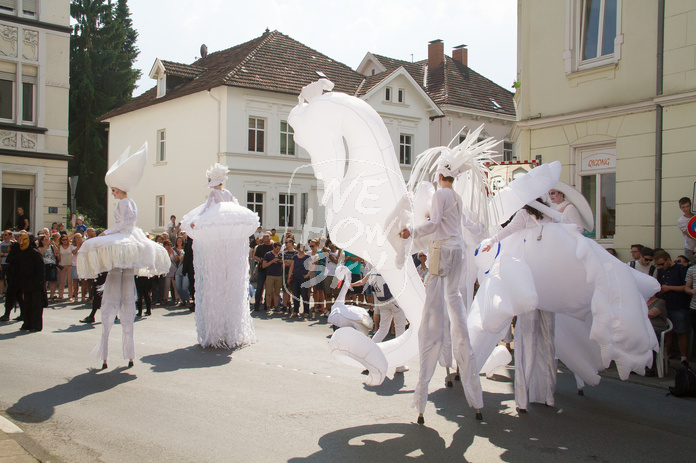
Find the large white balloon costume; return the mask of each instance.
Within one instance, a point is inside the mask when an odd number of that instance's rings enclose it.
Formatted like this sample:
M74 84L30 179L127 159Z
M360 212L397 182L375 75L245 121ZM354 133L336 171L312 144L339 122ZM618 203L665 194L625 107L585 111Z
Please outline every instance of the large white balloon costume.
M77 271L80 278L96 278L100 272L108 272L103 289L101 312L103 329L101 339L92 353L102 360L104 369L107 365L109 333L118 315L122 328L122 357L130 360L130 366L135 356L133 333L135 310L135 290L134 275L143 276L152 276L166 273L169 269L170 261L165 249L147 238L141 229L136 227L137 215L137 208L132 199L125 197L119 201L114 213L115 223L100 236L86 240L80 248L77 258ZM110 188L120 190L127 193L138 185L142 177L147 155L147 142L137 152L129 157L129 147L110 168L105 177L105 182Z
M193 254L195 273L195 315L198 341L202 347L235 348L256 342L256 337L249 309L249 282L248 237L253 234L259 225L258 214L240 205L230 192L222 187L227 179L228 167L216 163L207 173L209 186L211 190L207 201L184 216L181 226L193 240Z
M578 233L575 226L558 223L546 223L524 228L503 239L489 251L478 254L480 288L474 300L468 319L475 353L479 362L485 359L505 333L513 317L532 313L537 310L556 313L555 354L568 368L590 385L599 383L598 371L607 368L614 361L621 379L626 380L631 370L643 375L644 368L652 362L652 349L658 348L647 314L646 299L660 289L655 280L631 269L608 253L600 245ZM493 199L500 224L526 203L561 222L561 213L535 203L534 199L541 196L557 184L561 169L560 162L534 168L530 173L515 180ZM529 389L530 401L549 402L547 394L535 394ZM482 243L482 247L492 242L487 240ZM547 370L554 367L549 363Z
M309 152L316 178L323 181L325 191L322 203L325 207L327 228L333 242L339 247L365 259L382 275L410 323L409 329L402 335L392 340L376 344L370 338L350 327L339 328L328 343L334 355L346 362L368 369L369 374L365 382L369 385L381 384L388 370L403 365L418 355L418 342L414 332L418 332L425 293L423 285L412 261L403 257L403 244L398 235L401 226L400 213L408 207L405 184L388 131L376 111L362 100L342 93L322 93L333 88L333 84L324 78L302 89L298 105L291 111L288 121L295 131L295 141ZM400 250L402 258L396 262Z

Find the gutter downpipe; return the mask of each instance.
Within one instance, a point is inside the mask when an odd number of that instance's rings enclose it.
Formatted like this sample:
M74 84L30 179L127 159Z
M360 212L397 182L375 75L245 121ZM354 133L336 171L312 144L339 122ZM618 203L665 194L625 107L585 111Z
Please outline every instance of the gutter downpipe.
M662 207L663 145L663 107L659 103L656 107L655 146L655 186L654 247L661 247ZM663 70L664 36L665 0L658 0L657 44L656 83L656 95L659 96L663 94Z
M219 99L212 95L211 90L212 89L208 89L207 92L208 96L217 102L218 110L217 136L217 147L218 151L217 156L217 162L221 162L221 132L221 127L220 129L221 121L221 103Z

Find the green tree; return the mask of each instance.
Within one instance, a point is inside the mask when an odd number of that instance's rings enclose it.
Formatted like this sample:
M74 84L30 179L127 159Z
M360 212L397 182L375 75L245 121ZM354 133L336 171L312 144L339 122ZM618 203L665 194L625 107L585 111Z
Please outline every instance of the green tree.
M105 124L97 122L97 118L111 110L124 104L130 99L140 72L132 67L138 53L135 43L138 34L133 28L126 0L118 0L115 4L108 0L71 0L71 15L75 21L73 34L71 35L69 133L69 151L73 158L69 165L69 176L79 175L79 179L76 194L76 205L101 224L106 224L106 186L103 179L107 169L107 137Z

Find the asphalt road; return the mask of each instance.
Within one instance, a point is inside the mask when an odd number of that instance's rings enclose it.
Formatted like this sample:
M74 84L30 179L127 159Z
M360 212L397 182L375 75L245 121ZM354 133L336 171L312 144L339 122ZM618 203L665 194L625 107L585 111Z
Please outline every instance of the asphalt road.
M19 333L19 323L0 324L0 413L25 430L25 436L45 452L44 458L56 462L311 462L398 461L620 462L693 461L696 450L696 400L665 397L665 390L604 378L599 386L586 389L586 397L577 397L573 375L560 371L555 408L534 404L526 415L516 414L509 369L491 380L482 377L485 405L483 422L476 422L458 383L451 389L444 386L444 368L435 372L424 426L415 424L417 413L409 407L419 368L415 360L406 374L393 374L379 387L364 387L360 372L333 359L326 344L331 331L324 321L300 321L261 316L254 319L259 343L236 351L202 349L197 345L193 314L184 308L154 308L154 315L138 321L135 328L137 360L134 368L126 369L127 361L120 359L120 326L116 325L111 334L109 369L101 371L100 361L88 355L100 336L101 326L77 323L88 311L82 304L64 304L45 310L43 333Z

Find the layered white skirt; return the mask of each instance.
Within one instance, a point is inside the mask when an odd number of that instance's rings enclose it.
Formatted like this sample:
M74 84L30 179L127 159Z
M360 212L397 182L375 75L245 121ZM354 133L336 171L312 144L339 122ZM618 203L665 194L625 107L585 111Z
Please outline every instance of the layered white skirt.
M82 245L77 256L77 273L80 278L91 279L96 278L100 273L109 271L115 268L126 269L133 269L136 276L144 276L149 277L157 275L166 274L169 270L171 262L166 250L160 245L149 239L140 228L135 227L128 232L116 233L97 237L86 240Z
M183 217L182 227L193 239L193 259L195 271L195 315L198 341L202 347L227 348L235 348L256 342L256 335L250 314L248 289L249 285L249 238L260 224L256 213L233 202L222 202L213 205L203 213L203 206L199 206ZM190 228L192 221L195 226Z

